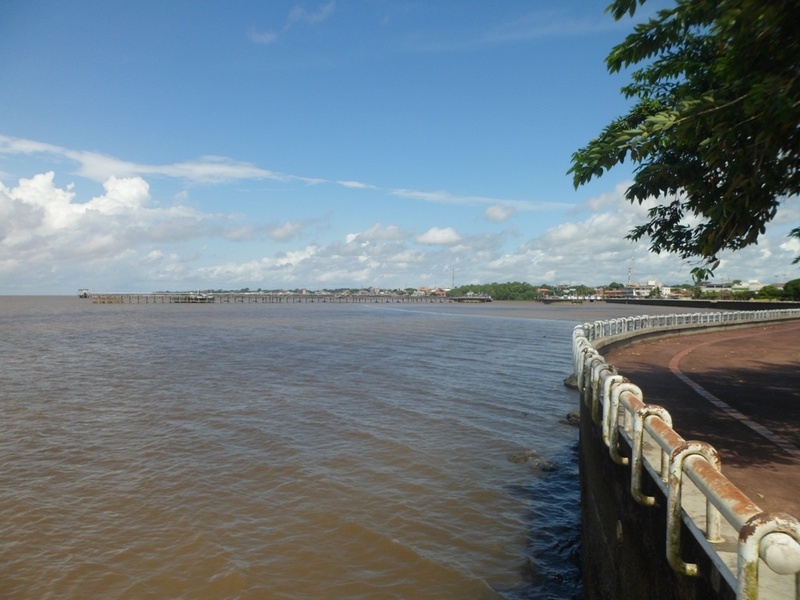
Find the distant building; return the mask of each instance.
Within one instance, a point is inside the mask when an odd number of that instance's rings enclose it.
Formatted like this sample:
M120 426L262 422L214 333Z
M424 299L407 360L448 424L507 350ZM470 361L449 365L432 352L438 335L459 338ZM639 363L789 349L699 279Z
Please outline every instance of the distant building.
M664 285L656 281L652 280L644 284L632 283L622 288L616 289L604 289L599 293L600 297L608 299L624 299L661 298L668 298L672 293L672 288Z
M756 280L751 280L745 283L744 282L736 284L732 286L732 291L737 292L757 292L763 288L766 284L762 284Z

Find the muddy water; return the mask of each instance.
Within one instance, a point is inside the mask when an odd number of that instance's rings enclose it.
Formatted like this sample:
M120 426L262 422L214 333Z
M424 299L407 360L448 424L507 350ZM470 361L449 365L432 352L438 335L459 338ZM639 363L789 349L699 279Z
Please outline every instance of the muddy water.
M562 598L577 594L578 489L574 456L577 433L563 421L578 399L561 384L570 369L571 327L602 309L503 304L459 306L275 305L92 305L89 301L62 297L0 297L0 529L0 589L4 598L437 598ZM532 451L541 461L511 459Z

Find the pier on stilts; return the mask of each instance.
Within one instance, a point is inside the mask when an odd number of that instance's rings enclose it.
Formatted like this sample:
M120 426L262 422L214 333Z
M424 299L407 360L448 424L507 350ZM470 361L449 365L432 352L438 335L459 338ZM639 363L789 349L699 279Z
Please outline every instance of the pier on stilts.
M315 303L350 304L390 303L413 304L480 303L492 302L491 296L459 296L455 297L439 296L420 296L377 294L288 294L266 293L91 293L89 296L93 304L233 304L237 303L274 304Z

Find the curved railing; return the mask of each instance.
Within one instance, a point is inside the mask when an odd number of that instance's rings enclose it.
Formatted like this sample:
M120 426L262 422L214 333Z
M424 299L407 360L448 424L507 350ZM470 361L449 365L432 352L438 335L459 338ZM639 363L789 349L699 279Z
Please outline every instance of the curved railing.
M764 598L800 598L800 521L790 514L767 514L723 475L717 451L707 443L686 441L672 427L672 419L664 408L644 403L641 389L620 375L596 349L616 340L662 332L678 332L690 328L744 325L800 318L800 309L777 310L642 316L587 323L576 327L573 334L574 371L582 398L614 462L631 467L631 494L638 503L652 507L656 498L644 494L642 482L646 472L667 497L667 536L666 559L676 572L690 576L699 574L697 565L683 562L680 552L681 522L685 523L740 599L754 600L759 597L760 583ZM726 551L726 541L735 541L736 552ZM761 569L761 582L759 564L765 564L770 569ZM621 452L622 444L627 444L628 450Z
M583 331L584 337L590 342L612 337L639 332L656 331L663 329L694 328L699 327L741 325L769 321L800 318L800 309L782 309L780 310L766 310L680 314L651 315L617 318L604 321L597 321L579 326Z

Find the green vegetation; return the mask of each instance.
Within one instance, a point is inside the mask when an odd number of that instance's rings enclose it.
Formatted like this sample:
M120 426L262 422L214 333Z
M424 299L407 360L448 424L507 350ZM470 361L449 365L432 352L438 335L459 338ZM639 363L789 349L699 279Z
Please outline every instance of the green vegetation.
M606 65L612 73L638 65L622 93L633 102L629 113L612 121L599 136L573 154L571 171L576 188L628 159L636 165L634 181L625 194L631 203L656 198L659 204L649 210L647 222L635 227L627 237L633 241L649 237L651 252L675 252L685 259L699 259L701 265L692 270L698 280L706 279L719 264L718 254L724 250L737 250L756 243L784 199L800 192L800 17L797 0L731 0L712 2L677 0L673 7L658 11L656 16L636 26L631 34L608 54ZM614 0L608 9L616 20L634 12L646 0ZM789 235L800 237L800 226Z
M582 284L573 286L555 286L544 284L537 286L523 282L509 282L505 283L479 284L467 285L450 290L447 296L485 295L491 296L493 300L505 300L528 301L537 300L543 297L575 296L582 297L597 294L597 289Z
M499 283L468 285L453 289L448 292L448 296L485 295L491 296L493 300L535 300L541 297L541 293L538 287L535 287L530 284L521 282L513 282L509 283Z
M599 295L609 291L625 290L626 285L613 281L604 286L593 287L582 284L570 285L557 285L543 284L536 286L526 282L513 282L465 285L448 291L447 296L485 295L499 301L535 301L544 298L585 298ZM703 291L698 282L670 286L673 295L690 296L696 299L742 300L771 300L800 301L800 278L786 283L782 289L769 284L757 292L726 289ZM224 294L332 294L336 295L365 293L363 289L355 288L341 288L321 290L251 289L246 287L237 290L207 289L184 291L160 291L154 293L185 294L198 292ZM394 295L415 295L422 292L413 288L403 289L383 289L379 293ZM648 297L654 299L662 296L662 287L655 286L648 293ZM738 279L734 284L741 283ZM427 293L442 293L439 291Z
M787 299L800 301L800 279L795 279L785 283L783 288L784 298Z

